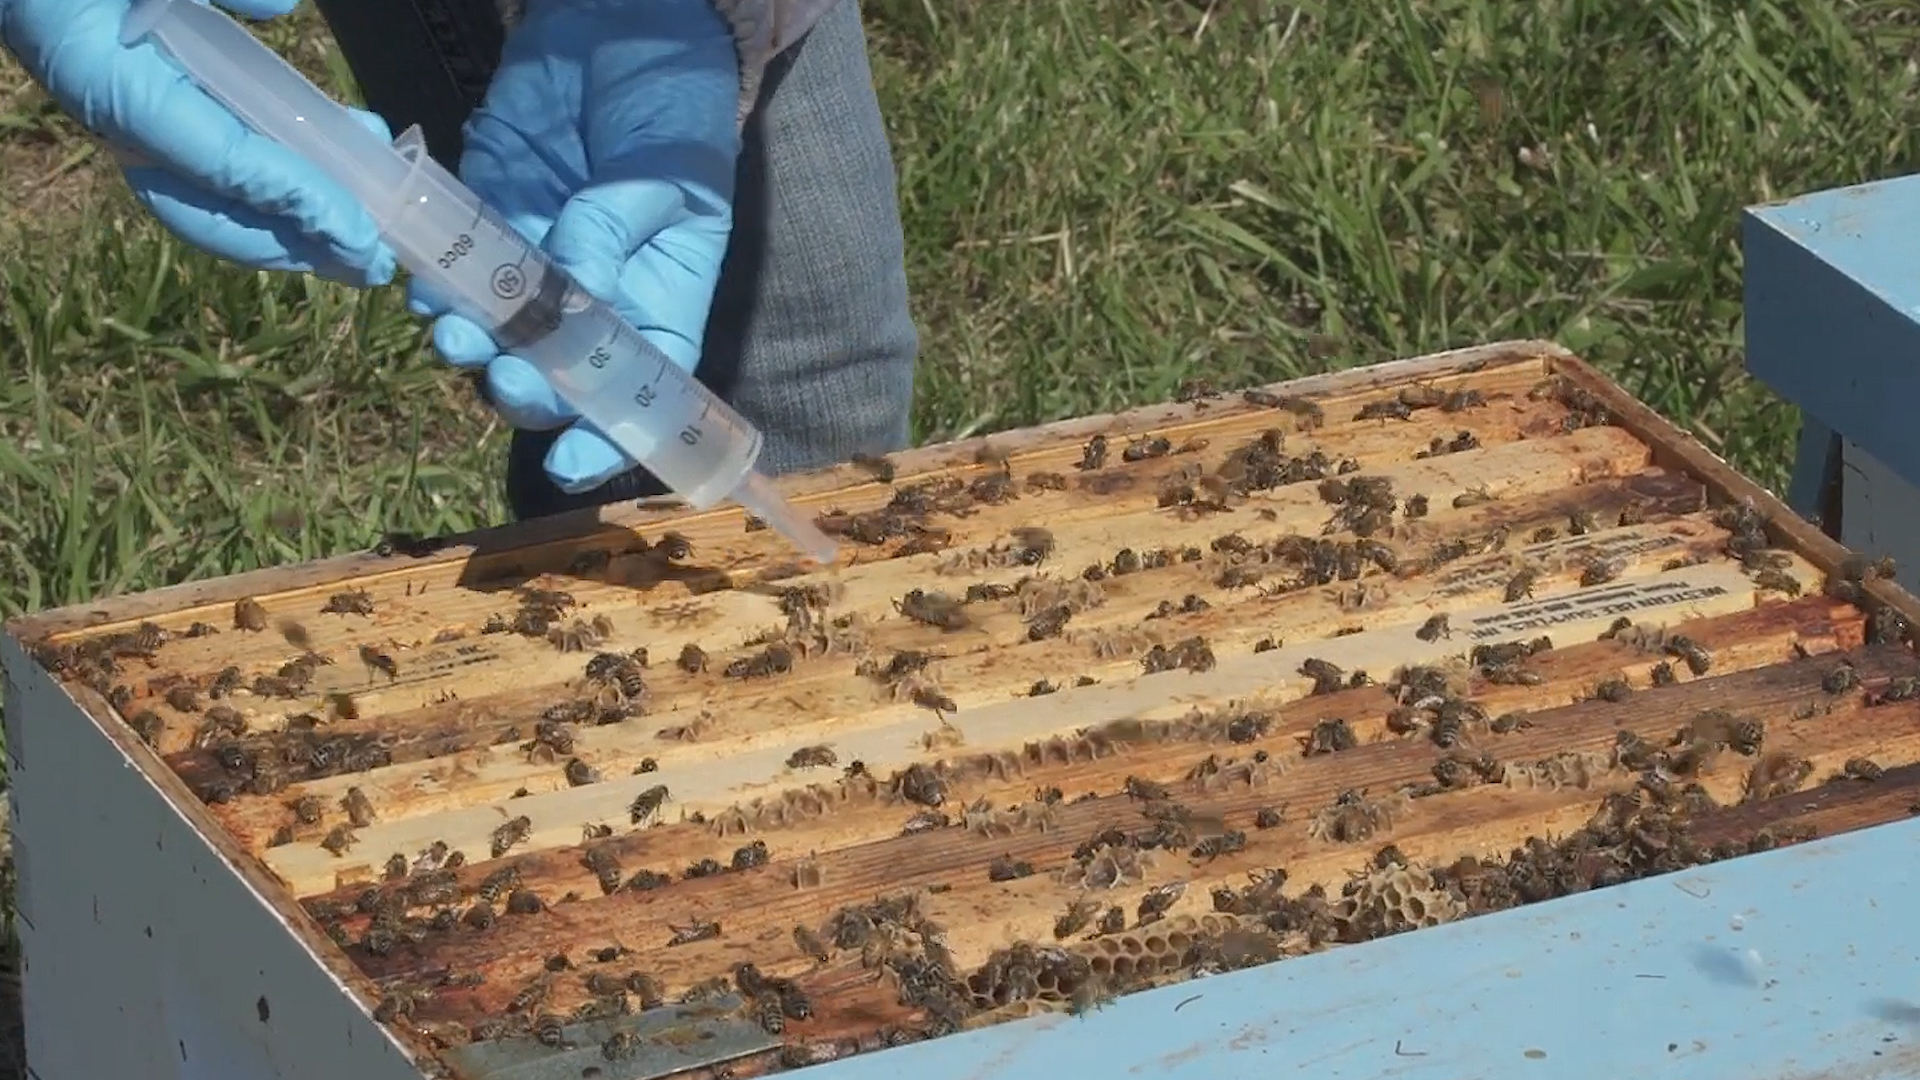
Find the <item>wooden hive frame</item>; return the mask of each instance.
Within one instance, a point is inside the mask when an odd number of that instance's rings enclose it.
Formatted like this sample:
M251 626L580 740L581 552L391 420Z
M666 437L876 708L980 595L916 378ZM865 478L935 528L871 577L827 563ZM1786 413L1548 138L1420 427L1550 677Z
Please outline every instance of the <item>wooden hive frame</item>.
M457 1047L473 1038L613 1038L622 1004L713 993L746 963L747 1010L786 1045L727 1065L742 1074L1040 1011L1083 1008L1135 987L1283 957L1905 816L1920 781L1920 673L1905 632L1920 605L1576 358L1545 343L1518 341L994 436L787 479L783 487L850 540L836 570L807 569L736 510L629 509L539 522L48 612L8 628L425 1071L464 1073Z

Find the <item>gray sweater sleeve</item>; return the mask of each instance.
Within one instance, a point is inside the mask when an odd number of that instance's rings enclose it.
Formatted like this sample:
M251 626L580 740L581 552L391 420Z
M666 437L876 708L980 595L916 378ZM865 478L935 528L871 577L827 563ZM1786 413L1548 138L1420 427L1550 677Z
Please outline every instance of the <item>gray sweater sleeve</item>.
M737 122L743 125L756 104L762 76L771 61L799 40L834 4L851 0L712 0L715 7L732 28L739 57L741 90Z

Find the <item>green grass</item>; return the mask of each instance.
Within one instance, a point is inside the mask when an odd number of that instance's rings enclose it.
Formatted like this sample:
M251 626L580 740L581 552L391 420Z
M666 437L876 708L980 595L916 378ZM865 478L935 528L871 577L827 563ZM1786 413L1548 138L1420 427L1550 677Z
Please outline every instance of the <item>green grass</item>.
M915 414L917 438L933 441L1165 398L1190 376L1230 386L1525 334L1554 338L1585 354L1763 483L1782 484L1796 416L1740 372L1738 211L1744 204L1906 171L1919 118L1912 17L1890 2L1396 0L1367 4L934 3L868 0L876 73L895 140L915 297L925 343ZM232 270L181 248L140 215L81 136L7 69L0 70L0 160L9 208L0 243L0 615L353 549L385 527L432 531L502 520L497 473L505 431L428 353L398 297ZM304 15L268 31L312 71L339 75L319 25Z

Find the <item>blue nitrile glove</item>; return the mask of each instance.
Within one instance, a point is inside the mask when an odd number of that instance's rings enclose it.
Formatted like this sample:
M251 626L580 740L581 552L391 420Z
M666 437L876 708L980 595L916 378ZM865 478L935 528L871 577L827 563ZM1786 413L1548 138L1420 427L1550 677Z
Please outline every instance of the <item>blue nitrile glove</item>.
M460 177L523 234L542 245L589 293L606 300L684 370L695 369L731 226L731 203L740 142L736 122L740 82L734 37L709 0L576 0L565 4L535 0L506 43L502 62L482 106L467 123ZM416 290L415 311L442 316L433 327L434 346L451 363L471 369L485 365L491 401L510 424L535 431L573 424L555 441L544 462L555 484L571 494L591 490L636 465L563 403L531 363L500 352L485 330Z
M66 111L114 146L129 184L144 205L186 242L253 268L311 271L354 284L380 284L392 278L394 261L366 211L352 196L300 157L248 129L235 115L200 90L150 42L125 49L118 38L130 0L0 0L0 42ZM222 0L222 7L246 17L263 18L288 12L297 0ZM361 119L385 135L379 118L361 112Z

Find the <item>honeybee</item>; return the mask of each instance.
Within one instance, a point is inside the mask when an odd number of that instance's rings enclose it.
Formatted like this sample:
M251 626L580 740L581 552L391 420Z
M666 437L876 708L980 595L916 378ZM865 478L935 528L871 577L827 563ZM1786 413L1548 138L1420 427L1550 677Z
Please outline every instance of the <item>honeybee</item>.
M400 986L381 1000L374 1010L372 1016L378 1023L389 1024L400 1019L412 1016L417 1005L426 1001L432 996L432 991L422 987Z
M1389 419L1408 420L1412 418L1413 406L1397 397L1393 397L1368 403L1361 408L1355 416L1356 420L1382 420Z
M1880 779L1884 774L1884 768L1870 759L1862 757L1849 758L1844 764L1840 774L1842 778L1871 782Z
M564 627L556 626L549 629L546 640L560 652L580 652L597 647L611 635L614 629L611 619L602 613L589 620L574 619Z
M807 1020L813 1015L812 1003L804 991L794 982L784 979L777 981L774 988L779 1000L781 1010L786 1018L797 1020Z
M1137 923L1146 924L1161 919L1170 908L1183 896L1187 888L1187 883L1183 881L1175 881L1153 887L1140 900L1136 914Z
M575 732L570 724L544 719L536 723L534 737L519 748L528 755L529 759L550 762L573 753L575 748Z
M737 659L729 663L724 671L725 677L741 679L765 678L788 673L792 668L795 653L791 647L777 642L750 656Z
M1443 637L1451 638L1451 633L1449 616L1443 612L1432 616L1424 622L1414 635L1421 641L1432 643Z
M892 483L896 475L896 470L893 462L883 455L855 453L850 460L853 464L865 470L881 483Z
M642 1009L658 1008L664 1001L664 990L658 980L641 972L635 971L629 973L623 981L627 991L637 998Z
M363 589L356 588L332 595L321 608L321 613L328 614L371 616L375 610L375 602L370 593Z
M1054 534L1048 529L1031 526L1023 526L1012 529L1012 535L1020 550L1020 560L1023 564L1032 565L1042 562L1054 553L1057 543Z
M1072 616L1074 610L1068 605L1063 603L1053 605L1038 612L1027 622L1027 640L1037 642L1056 637L1061 633Z
M1511 577L1504 587L1503 598L1506 603L1513 603L1532 597L1534 585L1538 577L1538 572L1531 568L1523 568Z
M823 745L801 747L788 757L786 764L788 768L797 769L816 767L835 767L838 762L837 756L830 747Z
M1009 855L1001 855L992 860L988 869L989 880L995 882L1005 882L1032 876L1036 870L1030 861L1016 859Z
M1745 799L1755 801L1792 793L1800 788L1814 770L1813 764L1804 757L1776 751L1762 756L1751 769L1745 782Z
M1082 458L1077 467L1084 471L1098 470L1105 465L1108 455L1108 437L1097 433L1084 445Z
M534 1022L532 1032L536 1041L543 1046L553 1049L572 1049L574 1044L567 1040L564 1034L564 1022L561 1017L551 1014L542 1014Z
M359 646L358 652L361 660L368 669L370 676L375 672L383 673L392 681L398 678L398 663L390 656L382 652L375 646L364 644Z
M1301 675L1314 680L1313 695L1333 693L1347 687L1347 676L1344 670L1331 662L1317 658L1308 658L1302 662L1298 670Z
M1623 570L1624 564L1618 560L1593 559L1586 564L1579 579L1579 584L1584 587L1598 586L1615 580Z
M930 592L917 588L910 591L894 603L895 609L908 618L924 624L946 630L958 629L967 626L969 622L961 602L938 592Z
M959 710L957 702L950 696L932 687L923 685L913 688L909 694L909 700L916 705L934 712L942 717L943 727L946 727L945 714Z
M1224 855L1245 851L1247 840L1245 832L1238 830L1230 830L1222 833L1206 837L1193 847L1191 854L1194 858L1200 858L1210 861Z
M629 1060L637 1055L643 1043L640 1037L631 1030L619 1030L608 1036L601 1046L601 1056L609 1062L620 1062Z
M690 540L679 533L670 531L663 535L655 548L669 560L677 562L691 558L694 552L694 547Z
M1697 743L1726 745L1742 755L1751 756L1758 753L1765 740L1765 727L1761 720L1738 716L1724 709L1706 709L1695 715L1675 738L1675 743Z
M1704 675L1711 669L1713 658L1711 652L1692 639L1684 635L1674 635L1663 643L1664 650L1669 654L1684 661L1693 675L1697 677Z
M820 963L826 963L831 959L831 955L824 941L813 931L801 925L795 925L792 934L795 945L802 954Z
M664 785L657 785L642 792L631 802L629 809L631 824L640 825L655 817L659 812L662 806L670 797L669 789Z
M355 786L349 788L341 800L341 805L346 812L351 823L356 828L364 828L369 826L377 819L377 814L371 801L361 788Z
M372 553L379 557L391 557L397 554L411 558L424 558L442 550L448 542L444 537L426 537L407 532L396 531L385 533L372 549Z
M255 632L264 631L268 624L268 614L264 606L252 597L244 597L234 603L233 622L236 629Z
M1136 776L1127 776L1122 789L1130 799L1151 802L1163 801L1170 798L1170 793L1165 785Z
M1319 721L1301 741L1303 748L1303 756L1316 756L1351 749L1358 745L1358 739L1348 722L1343 719L1333 718Z
M785 1017L780 998L776 995L755 999L753 1007L755 1019L768 1034L780 1035L785 1029Z
M1053 930L1056 939L1064 940L1087 927L1104 906L1099 900L1080 898L1070 902L1065 912L1056 919Z
M1596 686L1592 695L1594 699L1618 704L1628 699L1632 693L1632 686L1625 678L1616 676L1604 679Z
M543 974L533 978L507 1003L506 1010L510 1013L522 1013L532 1010L547 1000L551 990L551 982L549 977Z
M331 830L321 842L321 847L336 857L342 857L358 840L351 825L342 824Z
M946 783L936 771L921 763L914 763L895 780L896 791L903 799L935 809L944 803L948 795Z
M297 821L305 825L315 825L321 821L324 813L324 801L317 796L308 795L296 799L288 804Z
M513 847L526 841L531 834L532 824L529 817L522 815L507 821L493 831L490 840L490 850L494 858L501 858Z
M685 925L669 925L672 933L667 944L670 948L705 940L710 940L720 936L721 926L718 921L706 920L698 920L693 923Z
M329 711L333 717L343 720L357 720L361 716L357 701L349 693L337 691L328 694L326 699Z
M242 685L244 677L239 666L228 666L216 674L208 686L207 697L214 699L220 699L230 695Z
M729 867L736 871L750 869L766 865L770 858L770 853L765 841L756 840L734 851Z
M683 647L676 662L681 669L689 674L697 674L705 672L708 666L708 656L697 644L688 643Z
M647 691L644 674L645 665L641 655L610 653L599 653L586 665L585 676L588 681L605 689L617 692L620 698L627 701L638 701L644 698ZM644 654L644 648L638 652Z
M129 719L129 725L140 739L150 747L157 749L166 729L166 721L152 710L142 710Z

